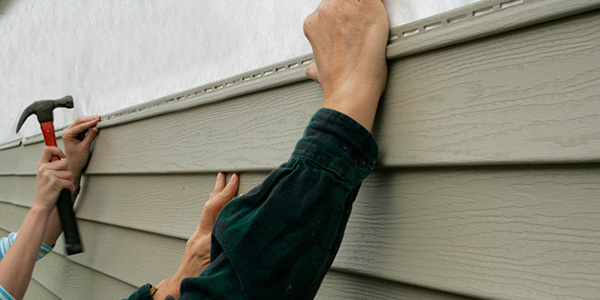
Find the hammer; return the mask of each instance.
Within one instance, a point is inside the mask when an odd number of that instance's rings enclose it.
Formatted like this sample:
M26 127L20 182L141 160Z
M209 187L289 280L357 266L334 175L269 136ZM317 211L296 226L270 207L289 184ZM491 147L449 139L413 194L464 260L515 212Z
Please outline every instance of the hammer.
M58 107L73 108L74 106L72 96L66 96L57 100L43 100L37 101L27 107L22 114L19 120L16 131L18 132L27 118L32 114L36 114L43 134L46 146L52 146L56 147L57 143L53 123L53 110ZM83 250L71 200L71 192L67 189L63 189L60 194L56 204L57 206L62 227L65 235L66 249L67 254L70 255L81 253ZM50 161L55 161L61 159L57 156L53 156Z

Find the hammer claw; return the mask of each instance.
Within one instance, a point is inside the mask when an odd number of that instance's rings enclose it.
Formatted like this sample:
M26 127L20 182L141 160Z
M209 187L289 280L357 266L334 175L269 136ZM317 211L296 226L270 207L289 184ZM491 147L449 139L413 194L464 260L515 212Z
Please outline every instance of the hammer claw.
M53 110L58 107L73 108L74 104L72 96L68 95L60 99L52 100L44 100L36 101L30 105L25 109L21 115L16 129L17 134L21 128L23 124L30 115L36 114L37 118L40 123L53 121Z
M54 108L61 107L74 108L73 99L70 95L60 99L54 100L45 100L37 101L27 107L22 114L17 125L17 133L27 118L32 114L36 114L41 127L46 146L57 146L56 138L53 123L53 112ZM69 190L65 189L61 191L57 204L59 216L64 233L67 253L69 255L80 253L83 251L76 220L73 209ZM59 159L58 157L53 157L52 161Z

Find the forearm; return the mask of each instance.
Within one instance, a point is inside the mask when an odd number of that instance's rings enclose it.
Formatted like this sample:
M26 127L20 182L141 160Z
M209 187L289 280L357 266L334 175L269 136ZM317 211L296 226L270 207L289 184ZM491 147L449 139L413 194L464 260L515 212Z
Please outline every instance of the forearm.
M322 107L338 111L350 117L370 132L372 129L378 106L380 95L379 93L369 93L359 96L356 93L350 92L346 94L340 94L329 96L325 98ZM353 99L353 101L347 101L347 99Z
M43 240L44 244L54 247L58 238L62 232L62 228L59 217L58 209L55 207L50 214L48 220Z
M11 249L7 254L0 262L0 283L11 295L17 299L22 299L28 286L45 232L45 225L48 221L50 213L47 209L34 205L27 214L21 225L19 233Z
M359 124L343 114L329 110L320 110L311 121L303 137L296 147L290 161L277 169L258 187L229 203L220 213L214 227L211 254L211 264L199 277L183 279L181 287L182 297L204 297L212 299L308 299L314 296L338 249L358 188L373 166L378 149L372 135Z
M56 241L63 231L61 223L59 218L58 209L55 207L50 214L47 225L43 241L47 245L52 247L55 245ZM79 187L81 175L75 177L73 182L75 187ZM74 202L78 193L73 194L72 202Z

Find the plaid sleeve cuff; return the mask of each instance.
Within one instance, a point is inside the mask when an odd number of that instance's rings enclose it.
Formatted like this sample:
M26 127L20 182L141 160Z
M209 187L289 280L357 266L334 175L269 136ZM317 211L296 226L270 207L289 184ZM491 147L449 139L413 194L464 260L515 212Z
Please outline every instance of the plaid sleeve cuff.
M335 110L322 108L312 118L305 132L304 136L298 143L292 157L303 157L333 172L352 185L359 183L366 177L374 166L378 152L378 148L374 138L370 132L357 122L348 116Z

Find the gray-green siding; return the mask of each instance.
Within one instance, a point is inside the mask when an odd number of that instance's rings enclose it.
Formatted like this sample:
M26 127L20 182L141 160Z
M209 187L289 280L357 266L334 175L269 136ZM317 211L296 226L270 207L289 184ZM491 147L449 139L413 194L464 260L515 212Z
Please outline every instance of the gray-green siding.
M398 38L388 47L390 78L373 131L381 147L378 165L364 183L354 208L340 252L318 295L318 299L580 299L597 299L600 294L600 53L600 1L576 1L532 0L508 7L507 1L487 1L391 30ZM240 76L262 75L227 87L226 81L158 100L105 117L76 211L87 252L66 258L60 240L54 252L38 263L28 298L103 299L123 297L145 282L156 283L176 270L188 236L193 232L218 170L241 172L242 193L256 185L273 169L287 159L312 114L320 107L321 87L302 76L308 56L285 64L287 71L255 71ZM32 200L37 160L43 145L37 137L0 149L0 234L17 229ZM402 33L420 27L420 34L402 38ZM425 31L425 27L442 19L442 27ZM448 19L465 15L464 20L446 25Z

